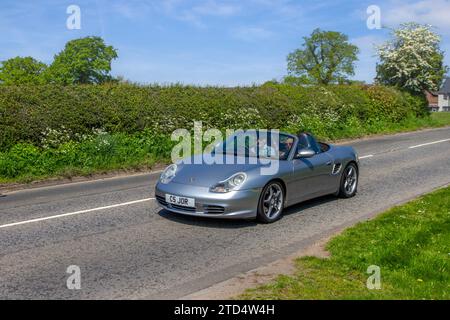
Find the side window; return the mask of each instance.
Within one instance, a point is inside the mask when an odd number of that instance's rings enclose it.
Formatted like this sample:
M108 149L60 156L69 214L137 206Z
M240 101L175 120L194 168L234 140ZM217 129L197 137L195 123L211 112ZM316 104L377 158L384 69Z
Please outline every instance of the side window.
M320 153L321 151L320 147L317 142L313 136L307 133L303 133L298 136L298 146L297 151L298 151L304 148L309 148L316 152L316 153Z
M309 146L308 139L307 141L306 135L303 134L299 136L298 143L297 151L298 151L304 148L308 148Z
M313 136L308 134L307 136L308 136L309 143L309 147L317 153L320 153L321 151L321 150L317 142Z

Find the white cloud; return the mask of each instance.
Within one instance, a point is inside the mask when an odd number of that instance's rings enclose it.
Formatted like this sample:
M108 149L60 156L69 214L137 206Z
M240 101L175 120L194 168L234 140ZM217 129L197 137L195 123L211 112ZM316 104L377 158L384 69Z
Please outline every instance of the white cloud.
M443 33L450 34L450 1L446 0L422 0L420 1L409 1L405 3L404 1L391 1L385 8L381 7L381 11L383 24L390 26L397 25L401 23L414 21L419 23L432 25L438 28L438 33Z
M206 16L222 16L222 17L234 15L240 11L240 7L234 4L228 3L219 3L213 0L208 0L201 4L194 7L190 10L194 14Z
M232 36L238 39L246 41L257 41L269 38L275 34L271 31L260 27L241 27L234 29L232 32Z
M272 12L278 14L279 16L292 17L297 16L302 13L307 9L305 8L311 8L311 4L306 5L290 0L251 0L250 2L254 4L257 7L271 8ZM315 3L312 7L316 7Z
M217 0L205 0L190 2L191 1L173 0L162 0L149 2L116 0L111 6L113 11L129 19L133 19L145 17L152 12L165 15L174 19L187 22L201 28L207 27L206 26L203 21L204 17L212 16L219 17L227 17L235 15L240 11L241 7L234 2L221 2Z
M130 5L129 3L123 2L116 2L118 3L113 3L112 6L113 11L118 13L126 18L130 19L134 19L139 16L142 12L142 8L140 6L139 8L134 5Z
M178 20L187 22L199 28L205 28L206 26L203 20L207 17L219 17L224 18L233 16L239 13L242 7L234 1L221 2L217 0L208 0L196 1L194 6L193 4L185 2L181 2L180 0L167 0L162 2L161 8L164 13Z

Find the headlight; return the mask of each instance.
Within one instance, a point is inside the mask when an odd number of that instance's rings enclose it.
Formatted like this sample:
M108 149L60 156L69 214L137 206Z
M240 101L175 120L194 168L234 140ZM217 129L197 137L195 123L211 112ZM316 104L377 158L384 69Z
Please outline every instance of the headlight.
M160 182L166 184L168 183L175 177L177 169L177 165L175 164L171 164L173 165L168 166L162 173L160 177Z
M229 192L235 189L246 181L247 176L245 173L241 172L242 173L237 173L225 180L218 183L212 187L210 189L211 192L224 193Z

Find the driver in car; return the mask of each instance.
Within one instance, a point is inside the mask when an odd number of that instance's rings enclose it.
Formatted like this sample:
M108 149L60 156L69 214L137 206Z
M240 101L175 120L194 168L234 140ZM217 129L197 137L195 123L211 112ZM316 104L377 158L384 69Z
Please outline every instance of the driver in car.
M294 139L292 138L287 138L285 141L280 143L280 159L284 159L288 156L294 142Z
M273 157L276 155L276 151L273 147L268 145L267 143L267 139L265 138L258 138L257 142L257 146L254 146L250 149L252 153L257 154L259 150L259 156L268 157ZM257 149L258 147L258 151Z

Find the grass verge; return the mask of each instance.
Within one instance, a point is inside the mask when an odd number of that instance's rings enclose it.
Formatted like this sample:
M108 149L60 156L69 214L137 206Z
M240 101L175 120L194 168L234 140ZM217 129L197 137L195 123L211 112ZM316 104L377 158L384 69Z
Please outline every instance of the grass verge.
M296 272L291 276L281 275L274 282L249 290L237 298L244 299L450 299L450 186L419 198L404 205L393 208L373 220L360 223L332 239L326 247L331 254L330 258L323 259L312 257L303 257L296 260ZM369 290L366 285L369 275L366 270L372 265L380 267L381 288Z

